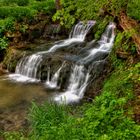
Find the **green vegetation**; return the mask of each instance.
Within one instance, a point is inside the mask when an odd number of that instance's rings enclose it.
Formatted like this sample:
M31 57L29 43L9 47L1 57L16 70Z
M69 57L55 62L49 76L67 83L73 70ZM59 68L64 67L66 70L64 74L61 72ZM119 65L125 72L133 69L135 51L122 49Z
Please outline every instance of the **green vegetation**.
M138 0L129 0L128 7L127 8L127 12L129 16L135 19L140 21L140 13L139 15L140 11L140 1Z
M119 16L119 15L121 11L125 11L127 14L129 16L138 20L140 20L140 14L139 16L140 8L140 1L138 0L112 0L108 1L104 0L98 0L98 2L93 2L93 0L89 0L85 2L84 0L79 0L75 1L71 0L63 0L62 3L63 7L62 10L56 11L58 12L54 15L53 20L60 20L60 22L61 24L67 26L65 27L69 27L77 20L87 20L91 19L102 20L102 18L106 16L106 14L108 14L115 18L115 17Z
M15 23L20 23L21 25L25 23L26 24L30 22L35 21L38 14L40 13L52 15L55 11L55 7L54 0L45 0L41 1L31 0L0 0L0 36L0 49L6 49L6 47L8 47L7 41L4 40L8 40L6 33L10 32L14 33L17 24ZM21 28L21 32L24 33L26 28Z
M125 67L121 67L115 70L111 75L105 82L101 95L96 97L92 103L86 104L76 110L80 110L78 114L72 113L72 106L71 109L65 106L58 106L54 104L46 104L42 106L38 106L34 104L31 110L30 118L32 122L32 130L31 139L48 140L58 140L75 139L80 140L84 139L91 140L89 139L102 140L110 140L114 139L121 140L136 140L140 138L139 130L140 132L140 126L135 123L131 118L132 112L131 108L129 108L128 103L135 98L133 92L133 79L137 74L139 67L140 69L140 64L136 64L133 68L125 69ZM121 65L124 66L124 64Z

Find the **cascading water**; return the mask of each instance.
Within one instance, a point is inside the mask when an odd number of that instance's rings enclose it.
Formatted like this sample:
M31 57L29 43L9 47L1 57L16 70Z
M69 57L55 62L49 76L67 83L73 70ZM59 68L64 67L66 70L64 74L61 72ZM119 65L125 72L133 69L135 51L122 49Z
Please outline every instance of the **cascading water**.
M9 75L10 78L15 80L18 81L24 82L29 81L29 82L40 81L35 78L37 78L37 74L38 68L42 59L43 54L46 54L50 52L53 52L62 47L68 46L72 44L72 43L79 42L83 42L85 38L86 35L91 28L95 23L95 21L90 21L85 24L82 22L80 22L74 27L69 36L69 39L64 40L60 43L56 44L49 49L50 50L39 52L37 53L26 57L22 59L21 60L18 65L17 65L15 74L13 74ZM50 85L56 86L55 75L53 80L47 82L50 87L52 86Z
M16 69L15 74L11 74L8 76L12 79L13 79L17 81L25 82L29 81L27 82L35 82L40 81L36 79L37 75L38 67L41 61L42 61L42 57L41 55L33 54L33 55L22 58L22 59L18 64L16 67Z
M88 21L86 24L80 21L77 25L75 25L70 33L69 38L65 40L64 40L60 43L56 44L49 49L48 51L40 52L37 54L42 54L50 52L53 52L60 48L71 45L73 43L77 43L82 42L84 41L87 34L92 27L96 22L94 21Z
M84 66L80 65L81 66L75 65L70 76L69 84L67 89L66 92L65 92L58 96L54 99L56 102L69 104L71 102L75 102L80 100L83 96L83 94L86 88L88 81L88 80L90 76L88 72L87 73L83 72L85 71Z
M81 21L74 27L74 28L70 33L69 38L73 38L80 39L83 41L84 41L86 35L94 24L95 24L95 21L88 21L86 24Z
M105 33L102 35L101 39L97 42L98 46L97 48L94 48L89 51L88 55L77 61L79 63L80 61L80 65L78 65L76 64L72 70L72 72L70 78L69 85L67 89L64 93L62 93L54 98L55 101L61 103L69 104L71 102L76 102L83 98L84 93L86 88L88 84L88 81L90 76L89 71L85 71L84 65L85 65L90 62L90 64L98 62L104 58L97 59L98 54L108 54L110 51L113 45L114 40L115 36L114 31L115 25L112 23L110 23L106 29Z
M59 88L58 84L58 80L61 70L64 66L65 62L62 64L62 65L55 73L52 77L51 79L50 72L51 74L50 70L50 66L48 69L47 80L45 84L46 84L46 86L53 89L54 88Z

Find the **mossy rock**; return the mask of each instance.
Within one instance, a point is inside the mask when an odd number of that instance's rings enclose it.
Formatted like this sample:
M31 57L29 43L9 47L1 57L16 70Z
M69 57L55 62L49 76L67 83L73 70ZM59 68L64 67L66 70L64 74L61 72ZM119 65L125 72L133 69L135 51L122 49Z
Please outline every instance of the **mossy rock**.
M10 72L15 72L15 69L18 62L21 58L27 54L27 52L22 50L23 51L16 49L12 48L8 48L10 49L7 49L6 55L3 62L3 66Z

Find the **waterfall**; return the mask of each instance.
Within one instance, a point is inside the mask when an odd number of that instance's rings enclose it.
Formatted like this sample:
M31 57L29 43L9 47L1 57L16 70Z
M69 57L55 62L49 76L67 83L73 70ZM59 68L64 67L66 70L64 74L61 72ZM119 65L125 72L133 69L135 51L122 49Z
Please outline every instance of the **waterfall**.
M65 62L62 64L62 65L55 73L52 77L51 79L50 72L51 74L50 70L50 66L48 69L47 80L45 84L46 84L46 86L53 89L54 88L59 88L58 84L58 80L61 70L64 66Z
M95 63L99 63L100 59L101 60L105 58L98 58L98 54L100 55L107 54L109 53L113 45L113 43L115 36L114 31L115 25L112 23L110 23L107 27L105 31L101 37L101 38L97 43L99 46L96 48L91 49L90 52L88 49L88 55L83 58L77 61L79 62L77 63L81 62L80 65L78 65L76 64L73 68L71 73L68 87L66 91L55 97L54 98L55 101L59 103L63 103L68 104L72 102L77 102L81 99L83 98L84 94L85 91L88 84L88 83L90 76L89 71L86 71L84 67L84 65L85 65L90 62L90 66L93 62Z
M85 23L81 21L76 25L75 26L71 32L70 33L69 38L73 38L82 39L80 40L84 41L86 35L94 24L95 24L95 21L89 21L86 23Z
M72 66L70 70L70 75L68 71L68 75L67 73L67 69L65 72L65 62L63 62L61 66L55 71L53 68L46 66L48 67L45 85L46 87L58 89L61 85L58 84L60 76L64 76L64 79L62 81L66 80L68 82L63 90L63 92L53 98L54 100L55 101L61 104L63 103L68 104L72 102L77 102L83 98L85 92L87 87L91 81L93 82L96 77L98 70L98 66L102 66L103 63L110 52L112 48L115 37L114 28L115 30L115 25L114 23L110 23L106 28L100 39L98 41L94 40L87 44L87 46L80 50L79 51L79 55L75 55L74 60L72 54L68 54L71 58ZM62 47L71 45L72 43L76 42L80 42L84 41L86 35L91 28L95 23L94 21L90 21L85 24L82 22L80 22L76 25L75 26L70 33L69 38L58 43L53 46L47 51L39 52L29 56L27 56L21 59L17 65L15 74L9 75L11 78L17 81L31 82L40 81L41 77L38 77L42 74L39 75L39 69L42 62L46 55L47 57L49 52L53 52ZM65 75L70 76L66 79ZM53 61L57 63L57 60ZM69 68L68 66L68 70L69 72ZM43 72L46 72L46 68L45 71ZM63 74L64 71L64 75Z
M95 21L90 21L85 24L83 22L79 22L72 30L69 36L69 39L64 40L57 44L53 45L50 49L46 51L38 52L35 54L28 56L25 57L21 59L16 68L15 74L13 74L9 75L10 78L15 80L17 81L26 82L26 81L30 82L39 81L37 78L36 80L37 76L38 68L42 60L43 53L44 54L46 54L50 52L53 52L62 47L71 45L73 43L78 42L76 43L83 42L84 40L86 35L91 28L95 23ZM55 77L59 76L59 71L57 72L51 80L52 81L47 81L47 83L46 84L51 87L56 87L57 84L56 80L58 79Z

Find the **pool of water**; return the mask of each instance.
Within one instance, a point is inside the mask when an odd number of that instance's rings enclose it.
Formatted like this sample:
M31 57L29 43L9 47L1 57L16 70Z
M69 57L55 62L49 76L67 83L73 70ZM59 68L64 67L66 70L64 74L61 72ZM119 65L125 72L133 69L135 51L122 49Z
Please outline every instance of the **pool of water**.
M5 108L9 108L15 106L19 104L22 104L23 102L29 104L27 103L31 103L33 101L44 101L48 99L51 95L49 91L45 87L42 83L22 83L16 82L6 77L8 76L0 76L0 110Z

